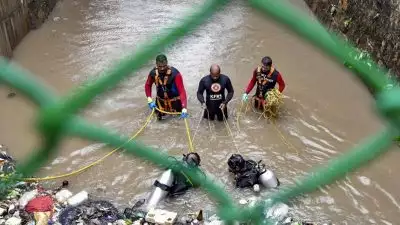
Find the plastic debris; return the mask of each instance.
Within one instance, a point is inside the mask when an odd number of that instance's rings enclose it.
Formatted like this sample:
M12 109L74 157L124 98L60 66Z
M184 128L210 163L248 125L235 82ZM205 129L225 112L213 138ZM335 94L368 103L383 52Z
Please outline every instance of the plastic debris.
M7 220L6 219L5 225L20 225L22 221L20 218L12 217L10 218Z
M117 225L127 225L127 224L124 220L120 219L121 220L118 220L114 223Z
M19 198L19 202L20 208L25 208L25 207L29 201L35 198L38 193L38 191L39 190L35 189L34 190L24 193L20 199Z
M110 203L106 201L88 201L77 206L68 207L61 212L59 216L59 222L63 225L79 223L79 222L86 223L103 224L112 223L118 220L119 214L118 210Z
M254 184L253 186L253 190L256 192L260 192L260 188L259 184Z
M244 205L245 205L249 202L247 200L243 199L242 198L239 202L239 204Z
M64 189L60 190L60 191L56 193L55 197L58 202L62 204L68 203L67 202L67 200L73 196L73 193L66 189Z
M0 207L0 216L6 215L5 214L9 211L7 209Z
M88 193L86 191L82 191L80 192L75 195L71 197L67 200L68 204L72 206L75 206L87 200L88 198Z
M28 213L41 212L45 212L52 211L54 207L54 203L52 197L50 196L40 196L36 198L35 198L28 202L28 203L25 208L25 209Z
M34 218L36 222L36 225L47 225L49 222L49 220L51 216L51 212L50 211L48 212L35 212L34 214Z
M277 203L268 210L266 214L267 214L267 218L270 218L278 220L283 220L287 215L289 211L289 206L283 203Z
M171 225L176 221L177 217L177 213L159 209L150 209L145 218L146 221L150 223L154 223L162 225Z
M205 211L201 210L195 213L191 213L186 216L181 214L179 220L177 213L159 209L152 209L147 213L141 208L146 206L144 199L137 201L132 208L126 208L121 214L109 201L93 201L88 192L82 191L74 195L67 189L69 182L64 180L61 186L53 190L46 190L34 183L20 182L14 185L12 189L7 191L4 199L0 200L0 225L89 225L151 225L155 224L164 225L224 225L224 222L213 212ZM272 217L278 219L285 217L289 210L288 206L284 204L277 204L264 214L268 217ZM240 204L251 206L254 205L258 197L252 197L248 199L241 199ZM311 225L315 223L303 222L295 222L298 220L285 220L283 224L288 225L305 224ZM11 158L1 151L1 158ZM0 169L0 178L4 177L4 173ZM239 222L235 222L235 224L246 224Z

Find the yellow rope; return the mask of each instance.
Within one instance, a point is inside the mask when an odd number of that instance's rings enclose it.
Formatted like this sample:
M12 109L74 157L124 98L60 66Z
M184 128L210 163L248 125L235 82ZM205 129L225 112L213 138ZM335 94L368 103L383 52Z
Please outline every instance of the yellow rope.
M262 112L258 112L254 105L255 103L256 97L254 96L252 97L250 102L251 102L253 112L260 115L258 119L259 120L262 116L266 119L276 118L278 116L278 112L280 108L280 107L283 103L283 96L277 88L272 89L266 93L265 98L265 105L264 103ZM247 110L247 105L246 107L246 112Z
M195 144L195 139L200 127L200 124L203 119L203 115L201 111L199 113L200 117L197 124L194 134L192 138L193 147Z
M191 138L190 132L190 128L186 118L184 119L186 130L187 136L189 144L189 150L190 152L194 152L194 149L193 144ZM157 107L156 106L156 110L162 113L172 115L179 115L183 113L180 112L169 112L162 110Z
M224 110L222 109L221 109L223 116L223 120L226 127L230 136L232 139L234 145L237 151L237 153L240 153L239 149L236 144L235 139L233 135L233 133L230 127L228 122L227 121Z
M182 113L180 112L168 112L158 108L157 106L156 109L156 110L162 113L172 115L179 115Z
M272 120L272 121L274 128L277 132L283 142L289 149L293 149L295 150L297 155L299 155L299 151L300 152L294 145L289 142L278 128L276 125L274 120Z
M193 143L191 138L189 125L186 118L184 119L186 130L187 136L189 144L189 150L190 152L194 152L194 150ZM180 112L169 112L162 110L157 107L156 106L156 110L162 113L172 115L178 115L183 114ZM194 185L187 175L183 172L181 170L181 173L194 188Z
M187 175L182 171L181 172L181 173L187 180L192 186L193 188L194 186L194 184L193 183Z
M276 88L273 88L273 89L267 92L265 96L266 103L264 105L264 114L266 114L268 118L275 118L277 117L280 106L283 104L283 96L281 92Z
M282 103L282 95L277 89L273 89L273 91L270 95L266 95L267 97L267 102L270 101L271 103L267 106L264 107L264 111L262 112L258 112L254 107L254 105L255 97L254 97L249 101L252 106L253 112L260 115L259 119L263 116L264 118L269 119L272 121L273 125L274 128L284 144L290 149L294 149L295 150L297 155L299 155L299 150L292 144L287 140L281 131L280 131L275 122L272 118L277 116L277 113L275 113L271 110L267 109L272 107L271 106L275 105L277 106L276 110L279 110L280 107L279 107ZM246 106L246 110L247 112L247 107L249 104L249 102ZM271 113L269 117L267 113ZM242 103L240 110L241 112L242 105L243 105ZM276 93L277 90L280 93Z
M90 164L72 172L64 174L52 176L49 176L41 178L25 178L22 180L31 182L34 181L44 181L62 178L72 176L80 173L98 164L103 161L108 157L120 149L123 145L122 145L117 148L113 149L113 150L94 162ZM150 123L151 119L154 114L155 110L153 110L149 116L147 118L145 123L128 141L123 144L125 144L129 142L138 136L145 128Z
M190 152L194 152L194 149L193 144L191 138L189 125L186 118L184 119L186 130L187 136L189 144L189 148Z
M244 105L242 100L240 106L238 113L237 112L236 124L238 125L236 125L239 132L240 132L240 125L239 120L240 122L240 117L243 105Z
M192 141L190 133L190 128L186 118L184 119L186 130L187 136L189 144L189 150L190 152L194 152L193 142ZM178 115L183 114L180 112L169 112L162 110L157 107L156 106L156 110L162 113L172 115ZM194 185L187 175L183 172L181 170L181 173L194 188Z

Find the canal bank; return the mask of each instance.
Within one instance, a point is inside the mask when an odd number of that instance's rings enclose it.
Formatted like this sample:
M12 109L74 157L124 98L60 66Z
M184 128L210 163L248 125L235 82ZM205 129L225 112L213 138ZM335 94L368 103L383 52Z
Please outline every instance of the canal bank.
M14 0L0 0L0 55L10 58L13 54L14 49L29 32L30 30L39 28L47 18L55 6L58 0L22 0L18 1Z
M350 42L354 43L357 47L370 53L374 61L388 69L400 79L400 14L399 7L400 3L398 0L392 1L381 1L363 0L355 1L339 0L341 1L333 0L320 1L314 0L305 0L305 1L319 20L330 29L336 32L343 34Z

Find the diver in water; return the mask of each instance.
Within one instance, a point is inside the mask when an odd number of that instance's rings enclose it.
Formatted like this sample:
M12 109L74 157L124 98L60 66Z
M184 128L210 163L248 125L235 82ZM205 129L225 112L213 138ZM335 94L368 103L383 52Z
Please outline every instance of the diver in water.
M155 208L159 202L167 196L174 197L184 194L188 190L193 187L197 187L197 184L188 177L183 171L179 172L173 172L170 168L162 174L160 178L155 181L154 184L155 188L147 202L146 206L146 210L150 210L151 208ZM195 168L200 166L201 160L199 154L193 152L183 155L183 159L182 159L184 166L191 168Z
M227 163L229 167L229 172L234 173L235 179L236 187L241 188L253 187L256 191L255 184L257 188L260 183L263 187L270 188L276 188L281 185L279 180L272 171L266 168L264 164L261 164L261 159L258 163L252 160L245 160L242 155L238 154L232 154Z
M277 82L279 86L279 92L282 93L285 88L285 82L282 75L273 65L272 60L269 56L264 56L261 61L261 66L259 66L253 70L252 77L242 97L242 101L248 101L248 95L252 90L257 83L257 87L255 95L253 96L255 99L255 108L262 109L265 103L265 97L268 91L272 90L276 86Z
M162 110L168 112L181 112L181 118L188 118L187 108L187 101L186 92L185 88L183 84L183 79L181 73L174 67L168 65L168 61L166 55L161 54L156 57L156 66L150 72L148 76L147 80L145 84L145 92L148 102L150 109L153 109L157 107ZM157 92L156 103L152 98L152 85L155 83ZM158 119L161 120L165 114L157 110Z
M197 93L197 97L201 104L204 109L204 115L203 117L210 120L214 120L216 115L219 121L223 121L223 120L228 118L227 104L232 98L234 94L234 90L230 78L226 75L222 74L219 66L215 64L210 67L210 74L205 76L200 80ZM204 99L204 91L206 91L206 102ZM227 94L225 96L225 90L227 90Z
M188 178L184 172L180 172L178 173L174 173L174 181L169 191L168 195L171 196L176 196L184 194L187 190L193 187L197 187L197 186L194 181L192 181ZM191 152L190 154L184 155L182 160L185 165L186 166L190 168L200 167L200 162L201 160L199 154L194 152Z

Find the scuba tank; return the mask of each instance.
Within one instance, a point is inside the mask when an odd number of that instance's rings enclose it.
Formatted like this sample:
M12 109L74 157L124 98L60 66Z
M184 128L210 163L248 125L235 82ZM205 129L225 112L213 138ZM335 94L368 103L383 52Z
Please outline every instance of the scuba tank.
M265 169L264 172L261 173L258 179L259 179L259 183L263 185L264 187L269 188L275 188L279 186L280 184L279 180L277 178L273 172L271 170Z
M163 173L159 179L154 182L154 186L156 187L152 193L146 205L146 209L149 210L152 208L155 208L158 203L167 196L169 189L172 185L174 180L174 176L171 169L168 169Z
M179 175L175 176L170 168L163 173L159 179L154 182L154 184L155 188L147 202L146 207L147 212L151 209L156 207L159 202L165 198L168 194L173 193L177 190L176 179L180 180L179 179ZM195 167L200 166L201 161L200 157L197 153L191 152L190 154L184 155L182 160L187 166L191 167Z

